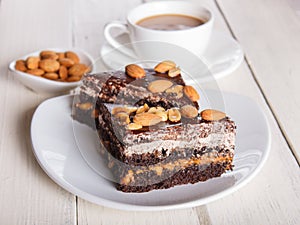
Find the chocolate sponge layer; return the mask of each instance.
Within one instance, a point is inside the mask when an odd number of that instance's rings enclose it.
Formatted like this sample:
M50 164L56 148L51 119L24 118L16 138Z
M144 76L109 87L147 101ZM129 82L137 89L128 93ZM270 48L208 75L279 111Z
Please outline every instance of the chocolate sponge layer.
M152 184L145 186L138 186L124 185L117 183L116 186L118 190L125 192L147 192L156 189L165 189L173 187L176 185L191 184L210 179L210 178L219 177L230 167L231 169L231 163L229 160L228 162L216 163L212 163L208 165L204 168L200 166L196 165L191 166L187 168L181 170L172 176L158 183Z

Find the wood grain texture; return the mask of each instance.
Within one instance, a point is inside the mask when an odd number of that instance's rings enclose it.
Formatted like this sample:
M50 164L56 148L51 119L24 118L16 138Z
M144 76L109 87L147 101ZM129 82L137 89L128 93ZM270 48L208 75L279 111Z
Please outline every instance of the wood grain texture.
M89 53L96 59L99 57L101 47L104 42L103 29L105 24L113 20L120 20L125 21L125 17L128 11L135 6L141 2L140 0L103 0L99 1L87 0L78 0L72 1L73 17L73 42L74 46L85 49Z
M41 170L32 152L30 137L30 124L32 115L37 105L48 96L40 96L34 93L23 86L13 77L13 73L7 71L9 62L16 58L40 48L46 48L50 46L70 46L71 42L71 30L69 24L69 17L67 1L60 1L61 8L57 9L57 2L51 1L38 1L30 0L26 1L10 0L2 0L0 7L0 28L1 32L0 53L0 99L1 105L0 128L0 210L0 224L74 224L75 218L75 197L58 186ZM51 10L56 12L57 17L44 19Z
M100 48L104 41L103 34L103 27L107 22L124 18L127 11L142 1L138 0L81 0L71 1L45 0L41 1L31 0L0 0L0 101L1 105L0 132L0 224L147 224L159 224L163 225L174 224L290 224L295 225L300 224L300 178L299 167L272 114L275 114L286 135L295 153L299 156L299 141L297 136L299 123L299 90L297 89L300 47L297 41L300 37L299 14L300 4L294 0L281 1L279 0L253 1L224 0L218 1L222 14L212 0L204 0L200 2L215 11L216 19L215 29L231 34L222 16L223 12L230 27L244 48L249 65L244 62L239 69L229 76L218 81L219 88L223 91L229 91L249 96L261 106L269 121L272 133L272 145L271 154L261 172L247 185L235 193L207 205L188 209L157 212L128 212L111 209L93 204L79 198L76 205L76 197L59 187L41 170L32 153L29 131L32 114L39 103L52 96L38 95L21 85L7 68L9 62L25 54L42 48L57 47L79 47L87 51L96 59L99 55ZM271 112L261 91L263 91L272 108ZM286 107L292 113L284 114ZM279 33L278 26L283 27Z
M251 1L225 0L218 1L235 35L241 43L245 50L247 59L273 110L294 153L300 163L300 141L299 136L300 112L300 90L298 85L300 81L299 72L300 74L300 65L299 61L300 55L300 14L299 16L300 5L299 1L290 0L286 1L278 0L273 0L261 1L257 0Z
M80 199L78 206L79 206L78 223L79 225L88 224L96 224L109 225L113 224L118 225L130 225L134 224L143 225L169 224L178 225L186 224L197 225L197 224L210 225L210 221L207 215L206 207L203 206L192 209L172 210L168 211L154 212L129 212L112 209L96 205Z
M219 80L218 84L221 90L239 93L252 98L262 108L266 115L270 124L271 136L271 151L268 159L261 172L247 185L231 195L207 205L210 218L213 224L283 224L299 224L300 220L298 216L300 212L300 177L299 168L295 159L287 145L271 113L258 89L257 85L251 75L247 64L243 63L239 69L225 79Z

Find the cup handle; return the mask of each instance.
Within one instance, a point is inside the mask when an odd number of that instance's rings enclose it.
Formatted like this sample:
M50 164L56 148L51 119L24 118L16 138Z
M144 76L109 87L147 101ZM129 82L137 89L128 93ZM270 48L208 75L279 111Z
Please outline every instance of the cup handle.
M128 26L127 24L120 21L114 21L105 25L104 30L104 36L107 42L114 48L120 52L126 55L131 57L136 58L136 56L134 52L128 47L124 47L124 43L121 43L115 39L116 38L111 35L111 29L114 28L120 29L123 33L127 33L129 34Z

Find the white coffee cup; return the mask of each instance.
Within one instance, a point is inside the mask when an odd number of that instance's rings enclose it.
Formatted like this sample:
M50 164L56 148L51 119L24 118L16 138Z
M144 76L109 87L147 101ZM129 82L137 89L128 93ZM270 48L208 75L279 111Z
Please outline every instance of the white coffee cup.
M114 21L107 24L104 29L104 35L107 42L113 47L130 56L130 50L129 50L121 46L125 43L118 42L116 38L111 35L111 29L119 29L123 32L129 33L128 34L132 45L137 55L142 56L154 55L156 50L152 48L154 42L166 43L178 46L187 50L197 55L201 55L203 53L209 42L214 20L214 16L210 10L202 6L190 2L180 1L156 1L139 5L128 13L126 22ZM167 14L174 14L192 16L206 22L198 26L182 30L156 30L142 27L136 24L139 21L145 18L160 15L164 15ZM135 45L135 43L140 43L143 42L150 42L152 43L147 49L147 44L141 44Z

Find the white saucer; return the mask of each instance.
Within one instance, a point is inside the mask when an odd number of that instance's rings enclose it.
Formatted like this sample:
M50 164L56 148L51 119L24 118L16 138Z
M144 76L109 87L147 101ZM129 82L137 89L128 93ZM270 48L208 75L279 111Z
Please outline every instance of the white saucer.
M71 109L73 96L63 96L47 100L38 107L34 114L31 125L31 136L34 153L39 163L46 173L58 184L75 195L92 202L104 206L126 210L137 210L144 211L174 209L192 207L208 203L223 197L237 190L247 183L259 172L267 158L270 148L270 135L268 123L264 115L258 106L250 99L239 95L224 93L223 95L225 103L226 111L237 123L237 132L236 151L234 161L234 170L223 175L219 178L215 178L207 181L191 185L184 185L165 190L157 190L146 193L123 193L116 190L113 183L96 173L86 162L83 158L76 144L73 131L72 123L76 123L83 134L80 141L85 141L86 145L86 149L97 147L97 138L94 131L86 126L73 121L71 117Z
M241 47L238 42L229 35L219 31L215 30L212 33L211 40L206 50L203 54L198 56L207 66L210 72L214 77L214 79L218 79L230 74L239 67L244 58L243 49L242 51ZM116 70L139 59L133 58L126 55L116 50L106 42L102 47L100 51L100 55L102 60L106 66L110 69ZM129 37L127 33L124 33L117 36L116 40L122 44L126 45L126 44L130 43ZM114 54L110 53L114 50ZM109 54L109 57L104 57ZM180 66L181 64L179 61L178 63Z

